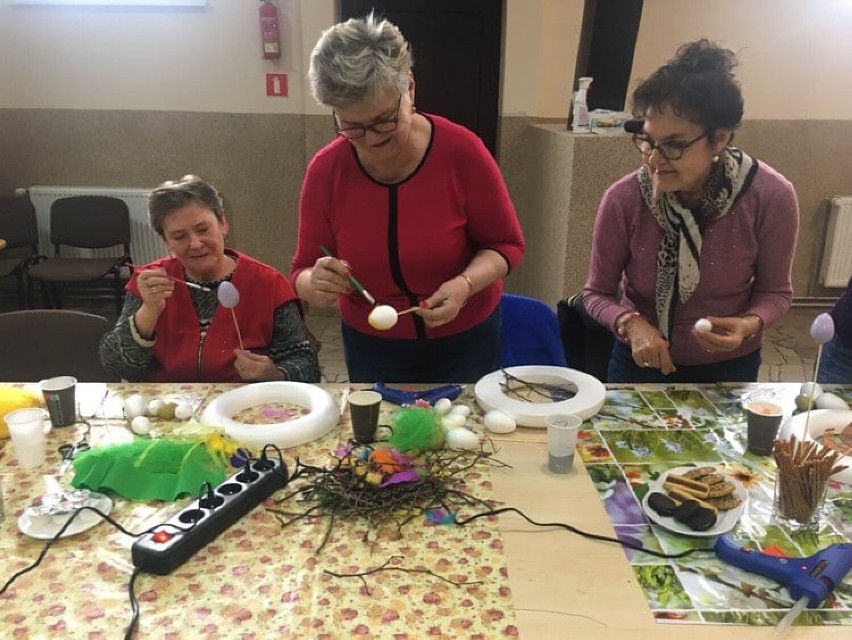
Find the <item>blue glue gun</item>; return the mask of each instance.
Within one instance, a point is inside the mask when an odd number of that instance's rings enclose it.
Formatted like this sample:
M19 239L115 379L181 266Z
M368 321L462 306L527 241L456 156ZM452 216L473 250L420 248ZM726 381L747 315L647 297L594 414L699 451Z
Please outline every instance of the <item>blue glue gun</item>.
M377 383L373 385L373 390L381 395L383 400L401 405L405 404L412 405L418 400L422 400L428 402L431 406L438 400L442 398L453 400L459 396L463 389L462 385L455 384L442 386L427 390L419 391L406 391L389 387L382 383Z
M840 543L831 545L811 556L802 558L773 556L739 546L724 537L719 537L714 548L718 557L727 563L738 567L776 580L784 584L794 601L807 598L809 608L816 608L843 580L852 567L852 543Z

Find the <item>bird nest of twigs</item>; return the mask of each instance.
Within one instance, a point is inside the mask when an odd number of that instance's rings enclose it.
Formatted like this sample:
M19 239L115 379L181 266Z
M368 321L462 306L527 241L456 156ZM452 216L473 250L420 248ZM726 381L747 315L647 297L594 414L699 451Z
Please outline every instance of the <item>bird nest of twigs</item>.
M388 527L392 527L401 535L403 527L414 520L424 517L436 524L453 522L455 512L468 505L492 510L494 503L468 493L466 478L474 468L484 465L508 466L493 457L495 450L490 440L485 439L477 451L434 450L415 454L405 454L386 446L373 446L351 443L338 448L325 468L304 463L297 458L290 486L292 490L277 502L280 507L267 509L286 527L302 521L328 520L325 533L314 553L319 554L331 537L336 521L343 518L358 518L369 522L364 542L372 542ZM303 505L303 510L292 510L295 505Z

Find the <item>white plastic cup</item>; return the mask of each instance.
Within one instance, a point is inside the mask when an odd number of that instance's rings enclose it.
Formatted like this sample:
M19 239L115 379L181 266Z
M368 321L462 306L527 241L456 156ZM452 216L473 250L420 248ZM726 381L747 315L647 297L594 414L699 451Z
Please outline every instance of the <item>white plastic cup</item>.
M572 471L578 434L582 421L581 417L571 414L553 414L546 417L548 445L548 467L551 472L562 474Z
M50 429L50 425L44 423L49 413L42 408L25 408L13 411L5 415L5 421L9 431L14 449L19 465L23 469L30 469L40 466L46 460L46 439L45 435Z

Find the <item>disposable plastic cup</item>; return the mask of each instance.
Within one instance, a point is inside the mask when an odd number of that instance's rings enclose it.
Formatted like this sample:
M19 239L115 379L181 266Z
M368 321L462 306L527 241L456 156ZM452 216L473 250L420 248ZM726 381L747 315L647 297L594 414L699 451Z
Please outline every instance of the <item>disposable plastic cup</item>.
M13 447L20 467L24 469L30 469L40 466L46 460L46 439L45 435L50 428L49 423L44 422L49 412L39 408L25 408L13 411L5 415L5 421L9 430Z
M571 414L552 414L545 419L547 429L548 449L548 467L551 472L562 474L572 471L578 434L582 421L581 417Z

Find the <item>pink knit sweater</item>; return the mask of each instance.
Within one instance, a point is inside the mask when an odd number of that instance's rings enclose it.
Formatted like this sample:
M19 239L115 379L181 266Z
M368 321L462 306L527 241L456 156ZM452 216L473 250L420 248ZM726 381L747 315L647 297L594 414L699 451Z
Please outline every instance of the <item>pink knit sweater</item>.
M670 344L674 364L697 365L729 359L752 352L760 346L760 337L747 340L735 351L728 353L708 353L692 338L691 329L697 319L708 316L738 316L758 314L767 328L782 317L790 307L792 295L791 270L799 223L797 196L791 183L768 165L761 163L752 183L727 214L709 223L704 233L700 258L700 281L690 300L676 306ZM589 272L584 291L584 302L591 316L614 331L615 320L624 312L635 310L653 324L657 323L654 300L658 249L664 233L642 198L635 174L631 173L610 186L603 196L595 223Z

